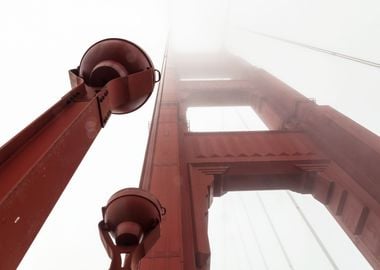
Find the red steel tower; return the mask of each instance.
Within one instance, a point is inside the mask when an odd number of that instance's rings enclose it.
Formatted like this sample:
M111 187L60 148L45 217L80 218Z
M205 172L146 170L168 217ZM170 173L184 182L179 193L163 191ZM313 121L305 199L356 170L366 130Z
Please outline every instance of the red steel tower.
M257 68L234 56L227 54L199 55L181 55L169 54L166 60L164 75L157 99L140 187L156 195L168 211L161 224L161 236L149 254L142 260L141 269L209 269L210 251L207 234L208 210L214 196L221 196L229 191L246 190L287 189L301 193L312 194L314 198L324 204L375 269L380 269L380 191L378 181L380 174L380 140L377 136L328 106L319 106L263 70ZM229 106L234 105L251 106L271 131L199 133L189 132L186 111L190 106Z

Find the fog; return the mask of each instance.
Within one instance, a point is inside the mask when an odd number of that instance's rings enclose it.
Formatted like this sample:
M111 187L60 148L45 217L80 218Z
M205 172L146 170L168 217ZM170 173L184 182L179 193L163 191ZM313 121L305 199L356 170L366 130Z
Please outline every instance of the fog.
M342 53L375 62L380 62L380 3L374 0L318 1L284 0L156 1L67 1L60 3L43 0L32 2L25 1L0 4L1 45L0 46L3 103L0 107L0 118L3 123L0 135L0 144L4 143L66 93L69 89L68 70L77 66L85 50L95 41L110 37L121 37L137 43L149 54L157 68L161 69L166 43L169 47L169 54L201 55L222 52L236 55L253 65L266 70L306 96L316 99L317 103L330 105L375 133L380 135L379 112L378 106L380 78L379 69L253 34L259 32ZM113 116L92 147L22 262L19 269L107 269L109 261L98 237L97 224L101 217L100 209L111 194L123 187L138 185L154 103L155 92L148 103L137 112L124 116ZM213 250L212 269L291 269L271 231L260 203L260 195L276 224L282 224L283 219L294 217L295 222L282 227L282 232L278 232L290 254L294 269L334 269L315 242L284 192L273 194L268 193L232 194L214 201L210 214L211 243ZM372 269L330 218L325 224L330 223L334 231L327 229L318 231L341 270ZM297 201L316 225L327 213L309 199L296 196ZM266 266L260 258L257 242L262 243L266 258L276 254L275 263ZM241 230L251 230L246 239L230 233L235 221L239 222ZM305 237L289 244L292 225L304 231ZM338 245L328 244L328 238L341 240ZM304 247L306 259L295 255ZM315 260L307 262L312 251L316 253ZM256 227L258 237L250 228L251 221ZM247 204L257 211L247 211L243 209ZM198 116L189 123L195 127ZM277 208L283 203L284 209Z

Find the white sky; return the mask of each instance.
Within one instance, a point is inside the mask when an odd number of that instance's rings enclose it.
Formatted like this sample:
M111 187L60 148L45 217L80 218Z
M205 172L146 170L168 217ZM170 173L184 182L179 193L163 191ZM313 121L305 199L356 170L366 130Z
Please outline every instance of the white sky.
M5 142L54 103L69 90L68 70L77 66L85 50L93 43L103 38L114 37L126 38L140 45L151 57L156 67L160 69L170 20L175 21L171 26L173 42L178 50L213 49L221 45L255 65L264 68L307 96L316 98L318 103L331 105L380 135L380 125L377 119L380 78L378 69L256 37L243 30L248 28L375 61L380 62L380 3L374 0L348 1L253 0L223 1L172 1L172 6L168 7L168 1L141 0L137 1L32 1L20 0L0 2L0 51L2 82L1 92L3 100L0 110L0 119L3 123L0 134L0 145ZM154 97L139 110L129 115L113 116L97 139L20 266L19 269L107 269L109 261L98 237L97 224L101 217L100 209L111 195L120 188L138 185ZM235 255L218 251L224 261L215 262L214 269L252 269L254 263L261 264L259 259L248 258L255 246L250 243L237 242L232 247L242 247L245 251ZM242 231L254 216L245 216L244 210L240 216L232 216L226 211L227 197L215 201L212 211L224 220L223 231L233 220L238 220ZM257 223L255 228L258 232L266 225L256 196L228 194L235 209L242 209L243 201L256 209L263 223ZM270 206L277 200L287 200L285 192L275 196L275 201L268 200L270 193L264 193L261 198ZM219 237L221 248L239 237L227 233L225 238ZM220 227L220 223L211 218L211 226ZM286 269L282 264L269 269ZM297 269L306 269L300 260ZM367 269L356 268L352 265L340 269ZM333 248L330 253L340 256ZM274 221L277 212L272 208ZM237 261L241 262L238 267L232 263ZM279 255L278 260L284 262L284 258ZM264 245L266 241L258 241Z

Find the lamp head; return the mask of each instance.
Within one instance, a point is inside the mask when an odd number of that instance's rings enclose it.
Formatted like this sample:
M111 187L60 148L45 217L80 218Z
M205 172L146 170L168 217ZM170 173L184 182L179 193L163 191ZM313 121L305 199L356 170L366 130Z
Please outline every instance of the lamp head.
M77 77L73 79L75 83L80 80L84 82L86 86L97 91L106 87L110 95L109 97L112 113L119 114L132 112L142 106L150 96L153 90L155 82L159 81L160 77L158 70L155 70L152 62L147 54L137 45L127 40L116 38L112 38L102 40L92 45L86 52L82 58L79 68L77 70L73 70L70 76ZM155 80L155 72L159 74Z
M115 193L109 200L107 204L103 209L103 222L114 240L116 245L119 246L132 249L142 241L145 236L157 226L158 226L161 221L161 217L163 210L158 200L151 194L141 189L135 188L126 188Z

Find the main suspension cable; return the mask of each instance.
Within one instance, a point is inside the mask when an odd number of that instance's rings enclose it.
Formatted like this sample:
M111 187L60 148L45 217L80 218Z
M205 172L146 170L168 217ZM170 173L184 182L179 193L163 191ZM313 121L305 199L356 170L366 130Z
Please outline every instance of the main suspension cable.
M380 68L380 63L378 63L360 58L355 57L338 52L317 47L303 43L283 38L259 32L252 31L245 28L242 28L246 31L252 34L283 42L309 49L334 56L342 58L348 60L360 63L366 65L378 68Z

